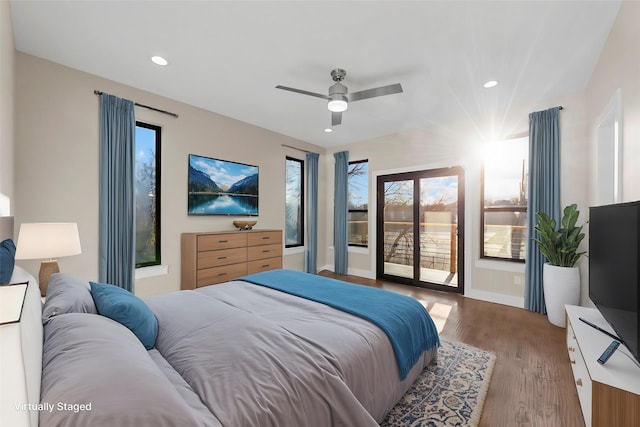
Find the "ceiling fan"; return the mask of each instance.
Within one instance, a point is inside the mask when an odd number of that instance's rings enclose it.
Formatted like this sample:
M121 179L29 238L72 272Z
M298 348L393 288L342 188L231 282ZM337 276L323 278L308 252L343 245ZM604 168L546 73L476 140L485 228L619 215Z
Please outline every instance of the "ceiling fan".
M342 112L348 108L348 103L370 98L404 92L400 83L369 89L360 91L349 94L346 86L341 83L346 75L345 69L336 68L331 71L331 77L335 83L329 87L328 95L324 95L304 90L278 85L277 84L276 88L316 97L328 100L328 108L331 113L331 123L333 127L342 123Z

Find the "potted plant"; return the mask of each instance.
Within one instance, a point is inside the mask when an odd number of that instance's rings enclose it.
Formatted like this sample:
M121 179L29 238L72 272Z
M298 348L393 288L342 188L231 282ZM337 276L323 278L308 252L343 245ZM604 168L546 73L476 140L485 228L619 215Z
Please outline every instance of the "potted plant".
M562 222L557 230L555 220L542 212L536 212L537 224L535 228L540 238L532 238L537 243L541 253L549 261L544 265L543 274L543 285L548 318L551 323L557 326L566 327L564 309L565 304L578 305L580 296L580 274L576 262L587 252L578 250L579 246L585 235L582 231L584 225L576 226L580 214L575 203L564 208Z

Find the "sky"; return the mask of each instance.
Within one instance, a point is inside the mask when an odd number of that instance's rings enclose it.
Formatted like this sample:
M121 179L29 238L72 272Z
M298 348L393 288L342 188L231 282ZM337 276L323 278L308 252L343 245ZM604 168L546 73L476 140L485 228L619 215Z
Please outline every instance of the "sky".
M152 129L145 128L137 126L135 134L136 158L136 162L141 163L147 163L154 158L155 144L155 131Z
M205 157L191 154L189 158L190 164L194 168L199 170L210 176L210 177L217 185L226 190L235 183L248 176L258 174L258 167L249 165Z
M485 151L484 170L485 176L484 194L485 200L507 200L519 197L519 188L522 177L522 162L524 159L525 169L525 180L527 179L528 169L528 138L521 138L521 139L497 142L490 144Z
M369 177L368 170L368 162L364 162L363 165L365 165L365 169L363 174L349 176L349 192L348 196L352 205L357 206L368 206L368 181ZM349 171L350 169L355 165L349 165Z

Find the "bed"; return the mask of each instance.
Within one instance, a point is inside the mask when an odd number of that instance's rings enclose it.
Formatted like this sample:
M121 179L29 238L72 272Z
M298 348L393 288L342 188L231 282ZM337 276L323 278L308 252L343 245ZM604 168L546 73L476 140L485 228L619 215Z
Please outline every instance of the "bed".
M140 300L131 294L122 296L133 299L123 318L108 312L109 307L121 306L112 299L103 299L101 292L114 290L115 286L88 282L72 275L60 273L52 276L43 310L44 336L41 393L38 411L41 426L261 426L377 426L406 392L425 366L436 360L439 341L435 325L424 308L414 299L381 290L286 270L279 270L190 291L181 291ZM350 299L363 302L364 314L347 306L336 309ZM321 295L298 295L302 288L322 289ZM144 313L138 318L128 319L139 306ZM391 319L378 318L386 309ZM376 306L376 296L384 299ZM401 305L392 308L399 297Z

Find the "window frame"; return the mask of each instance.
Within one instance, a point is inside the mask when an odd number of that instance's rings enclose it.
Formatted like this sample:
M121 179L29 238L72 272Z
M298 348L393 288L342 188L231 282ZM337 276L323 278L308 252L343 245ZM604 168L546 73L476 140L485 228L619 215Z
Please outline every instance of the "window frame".
M485 213L502 212L523 212L528 215L528 206L506 206L489 207L485 206L485 160L483 157L481 168L481 177L480 186L481 186L480 197L480 259L485 260L498 261L502 261L524 265L526 260L526 254L524 259L519 259L500 257L485 255ZM527 205L529 199L528 186L527 188ZM522 138L513 138L515 140ZM504 143L510 140L505 140Z
M152 130L155 132L155 209L155 231L156 235L155 248L155 260L147 262L135 262L135 269L162 265L161 264L161 180L161 136L162 126L147 123L140 121L136 121L136 127L139 127Z
M349 242L349 235L347 238L348 247L361 248L369 248L369 234L370 236L369 227L370 223L369 208L369 200L367 200L367 209L349 209L347 206L347 221L349 221L350 215L352 213L366 213L367 217L367 244L361 244L353 243ZM367 163L367 198L369 198L369 160L367 159L360 160L348 161L348 167L354 164ZM350 177L347 177L347 182L349 186L348 178Z
M285 156L285 237L284 235L285 243L285 248L291 248L304 247L305 243L305 213L306 215L305 206L305 164L304 160L289 156ZM286 177L286 163L289 161L298 162L300 165L300 195L301 201L300 205L301 209L299 229L300 229L300 242L293 244L287 244L286 227L286 184L287 186Z

